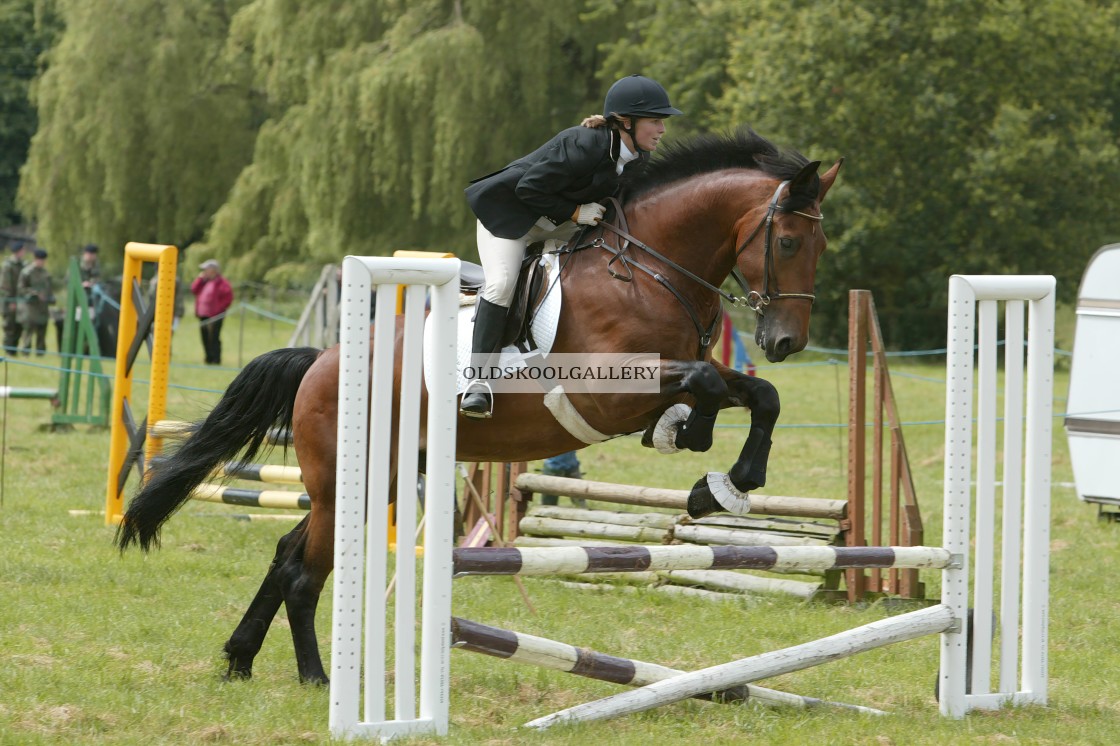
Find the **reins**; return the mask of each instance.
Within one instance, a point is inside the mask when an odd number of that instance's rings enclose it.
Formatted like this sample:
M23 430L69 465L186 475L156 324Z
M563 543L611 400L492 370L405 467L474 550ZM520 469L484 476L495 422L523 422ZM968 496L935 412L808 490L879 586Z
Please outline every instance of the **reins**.
M620 249L616 249L605 242L602 237L597 237L587 244L576 247L573 251L591 247L604 249L614 256L608 264L608 271L613 278L628 282L632 281L632 273L629 268L635 267L647 274L672 293L685 310L696 329L700 340L699 353L701 357L710 344L721 315L717 313L711 324L705 327L692 305L666 277L625 254L631 243L666 263L707 288L736 304L740 300L705 281L696 275L673 262L632 236L626 230L604 223L600 224L617 233L627 243ZM619 260L627 270L627 275L618 274L610 265Z
M620 248L611 247L601 235L586 243L577 243L574 247L560 249L563 254L587 248L599 248L613 254L608 263L608 272L613 278L626 282L633 281L632 267L644 272L672 293L688 314L699 335L701 356L709 345L720 318L718 312L710 325L704 326L692 305L672 283L661 273L647 266L627 253L631 244L708 290L713 292L734 306L746 306L761 316L764 307L774 300L797 299L815 302L815 295L810 293L781 293L775 279L771 291L771 277L774 268L772 233L774 216L778 209L778 201L781 191L789 182L784 180L778 186L768 205L767 213L734 253L736 261L764 227L764 270L762 293L752 290L736 264L731 274L744 292L745 296L736 296L709 282L630 234L621 203L614 197L607 199L621 223L617 226L603 221L597 226L615 233L621 240ZM790 209L789 213L817 221L823 220L823 215L814 215ZM625 273L616 270L614 264L619 262Z

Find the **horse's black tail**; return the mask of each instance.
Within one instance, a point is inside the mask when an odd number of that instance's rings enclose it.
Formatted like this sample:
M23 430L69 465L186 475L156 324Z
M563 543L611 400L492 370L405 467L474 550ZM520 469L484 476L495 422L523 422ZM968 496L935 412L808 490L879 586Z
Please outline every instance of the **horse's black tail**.
M241 460L250 462L268 443L270 430L275 427L290 429L297 390L303 378L320 353L316 348L282 348L262 355L252 361L238 374L204 422L194 428L192 433L175 452L153 468L149 478L130 503L117 532L116 542L122 551L135 542L146 552L154 544L158 546L160 527L189 499L191 492L202 483L219 464L233 459L244 450Z

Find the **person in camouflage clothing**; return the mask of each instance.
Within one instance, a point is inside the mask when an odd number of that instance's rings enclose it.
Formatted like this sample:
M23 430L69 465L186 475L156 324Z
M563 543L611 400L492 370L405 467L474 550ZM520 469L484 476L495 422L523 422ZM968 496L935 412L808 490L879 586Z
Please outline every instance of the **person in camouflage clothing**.
M25 247L21 242L15 242L10 248L10 256L5 260L0 268L0 296L2 300L3 315L4 347L7 354L13 355L17 353L22 330L21 326L18 320L18 283L20 274L25 265L24 257Z
M29 355L33 344L37 355L44 355L46 350L46 332L50 317L50 306L53 302L52 281L46 266L47 251L40 249L35 249L33 263L23 268L19 276L18 290L20 301L18 309L19 320L23 328L23 350Z
M99 250L98 246L94 244L88 244L83 249L79 262L79 270L81 282L83 287L86 291L88 297L91 287L99 282L100 276L100 271L98 254Z

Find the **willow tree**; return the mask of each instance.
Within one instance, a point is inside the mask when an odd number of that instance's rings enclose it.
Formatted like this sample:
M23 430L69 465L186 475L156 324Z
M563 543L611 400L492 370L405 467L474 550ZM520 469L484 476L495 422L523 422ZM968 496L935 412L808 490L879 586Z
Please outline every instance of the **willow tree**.
M21 178L18 204L25 214L38 222L38 240L54 249L67 249L91 241L118 252L128 240L188 244L201 236L250 156L255 132L250 98L220 62L233 12L244 3L240 0L58 0L57 7L66 29L47 57L48 66L31 91L40 119Z
M611 30L598 24L580 22L585 3L574 0L507 2L499 0L393 0L299 4L270 0L256 0L242 9L233 23L227 66L247 72L269 118L259 135L252 159L216 216L207 243L214 252L231 258L237 271L278 280L305 273L308 262L336 261L346 253L384 254L398 248L429 248L469 254L473 251L473 223L461 192L469 179L497 168L597 107L605 87L597 75L597 46Z

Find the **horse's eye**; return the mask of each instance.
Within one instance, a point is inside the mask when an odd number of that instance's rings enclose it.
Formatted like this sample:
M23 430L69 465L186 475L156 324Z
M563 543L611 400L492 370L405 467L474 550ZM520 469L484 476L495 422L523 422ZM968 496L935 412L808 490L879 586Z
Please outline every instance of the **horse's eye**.
M779 237L778 242L783 254L789 255L795 252L797 247L798 242L795 238L789 237Z

